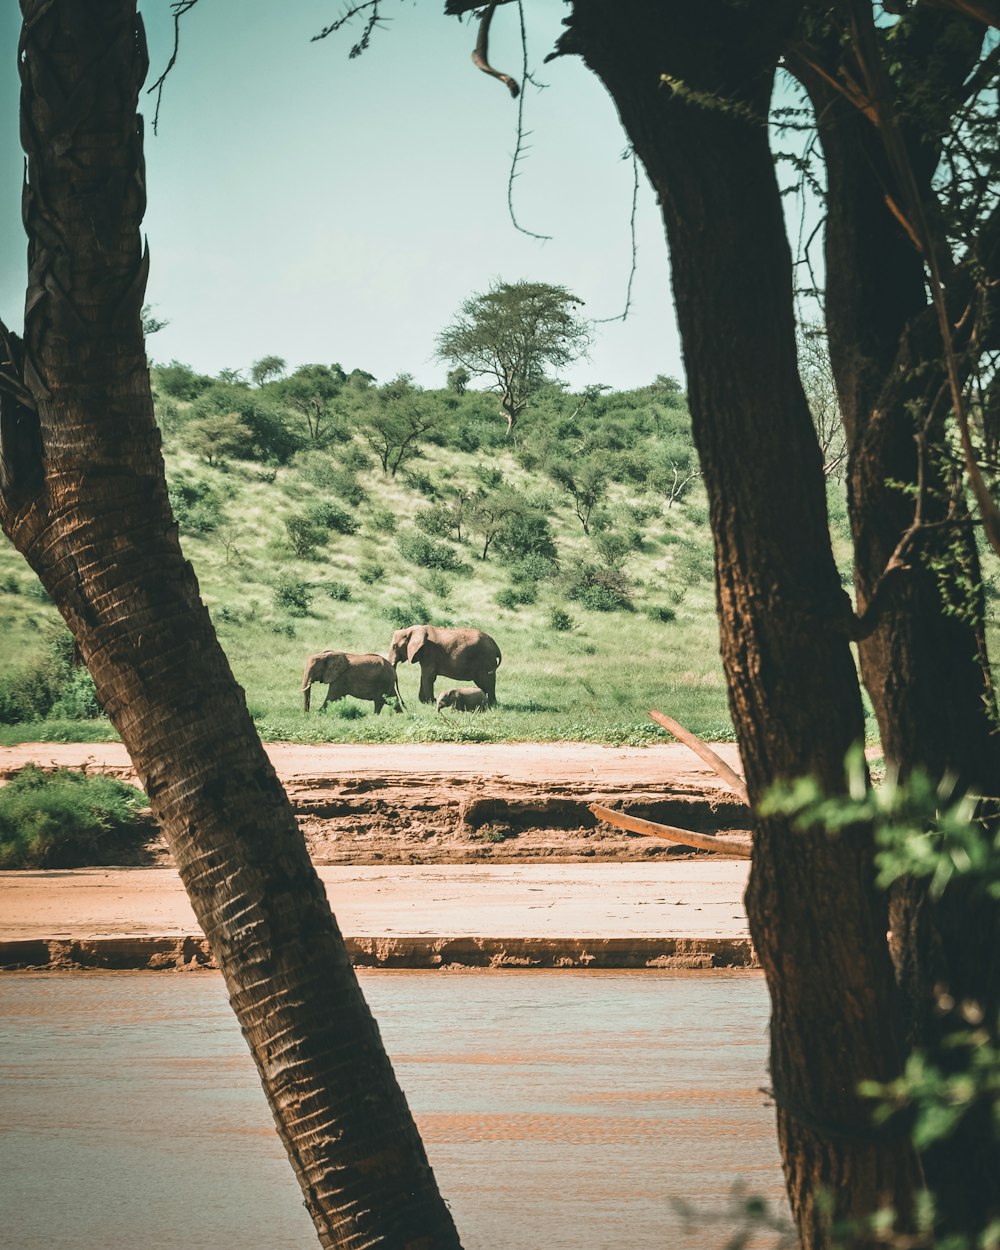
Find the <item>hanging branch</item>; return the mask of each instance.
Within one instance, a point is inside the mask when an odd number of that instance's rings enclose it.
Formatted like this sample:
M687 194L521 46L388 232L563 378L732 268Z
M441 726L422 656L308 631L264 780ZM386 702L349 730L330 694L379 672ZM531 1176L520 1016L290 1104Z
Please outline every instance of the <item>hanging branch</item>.
M630 218L631 266L627 282L625 305L622 314L593 320L593 324L602 324L619 321L624 322L627 318L631 307L633 284L637 269L637 237L636 228L639 182L638 163L634 148L628 148L623 156L631 155L633 171L633 183Z
M199 0L175 0L171 5L174 27L174 41L171 55L165 68L159 77L147 90L147 94L156 93L153 127L154 134L158 133L158 122L163 89L166 79L176 63L179 50L180 19L197 4Z
M980 512L986 536L995 552L1000 555L1000 512L989 493L978 464L972 442L937 251L905 143L900 132L884 67L879 52L871 7L867 0L852 0L852 24L856 51L868 84L868 94L876 104L879 126L887 156L909 210L905 215L905 223L923 255L928 269L932 298L943 346L952 404L959 430L967 475Z

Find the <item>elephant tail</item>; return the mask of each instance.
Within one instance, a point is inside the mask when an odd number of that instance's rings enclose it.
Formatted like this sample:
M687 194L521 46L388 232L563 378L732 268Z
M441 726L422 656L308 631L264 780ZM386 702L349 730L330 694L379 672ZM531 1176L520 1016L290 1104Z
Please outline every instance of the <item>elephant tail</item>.
M394 683L395 695L399 704L402 709L406 710L406 706L401 695L398 684L398 678L394 667L393 677L394 675Z

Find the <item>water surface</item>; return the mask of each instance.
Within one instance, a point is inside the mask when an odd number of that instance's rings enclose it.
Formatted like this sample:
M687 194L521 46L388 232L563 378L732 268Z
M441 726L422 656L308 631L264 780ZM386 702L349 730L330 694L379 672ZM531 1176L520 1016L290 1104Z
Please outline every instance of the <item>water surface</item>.
M771 1110L765 1105L767 1001L763 979L756 974L640 972L379 972L363 975L365 990L468 1250L665 1250L668 1245L709 1250L726 1242L722 1225L684 1231L670 1200L679 1197L715 1209L738 1182L748 1191L777 1199L782 1187ZM6 974L0 979L0 1244L3 1250L209 1250L242 1245L278 1250L312 1250L317 1244L219 976L208 973Z

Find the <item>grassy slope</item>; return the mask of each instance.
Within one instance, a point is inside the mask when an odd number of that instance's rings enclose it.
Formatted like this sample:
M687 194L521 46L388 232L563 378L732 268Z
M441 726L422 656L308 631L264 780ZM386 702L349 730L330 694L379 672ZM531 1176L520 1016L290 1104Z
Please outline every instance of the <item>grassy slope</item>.
M412 516L428 502L411 484L385 477L377 467L359 474L369 498L354 511L362 526L353 537L334 533L317 560L293 557L284 539L283 518L330 497L293 466L266 471L247 461L211 468L176 444L167 439L167 475L207 481L225 496L222 524L209 535L182 535L222 641L265 740L339 741L482 740L585 740L639 744L663 737L645 716L649 707L659 707L710 740L732 738L717 640L707 517L702 495L660 511L642 526L643 542L627 569L634 585L636 612L586 611L554 582L541 582L537 602L513 610L497 606L495 594L509 583L503 567L492 555L483 563L472 541L459 549L470 570L466 575L433 573L406 563L385 523L386 510L395 516L399 532L412 528ZM304 658L315 650L386 651L394 627L387 613L397 607L412 620L420 600L435 623L479 625L495 636L505 657L498 678L499 710L484 716L439 715L417 702L418 668L401 665L398 676L408 712L373 716L370 705L346 699L323 714L301 712L300 682ZM472 482L477 463L501 468L510 483L547 494L562 565L578 556L593 559L593 549L563 495L537 474L527 474L507 451L471 453L433 446L411 467L438 483ZM59 619L20 557L5 542L0 545L0 625L7 643L0 653L0 675L25 663ZM106 721L51 721L0 727L0 742L34 740L97 740L114 736ZM296 618L274 604L273 585L280 573L308 582L313 596L307 615ZM831 523L836 553L846 571L849 549L844 503L831 490ZM653 495L613 486L610 506L655 502ZM551 613L558 606L570 612L574 627L565 633L552 628ZM359 567L382 564L385 576L370 586L358 579ZM328 594L332 583L348 584L352 599L340 602ZM646 614L654 607L673 607L677 619L664 622ZM314 692L314 709L326 692L321 685ZM440 678L438 692L452 683Z

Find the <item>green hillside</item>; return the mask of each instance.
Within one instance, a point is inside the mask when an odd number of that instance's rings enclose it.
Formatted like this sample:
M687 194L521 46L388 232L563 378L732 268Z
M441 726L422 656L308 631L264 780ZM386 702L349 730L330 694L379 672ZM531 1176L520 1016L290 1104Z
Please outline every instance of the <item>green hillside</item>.
M707 509L698 479L687 480L695 463L684 396L669 378L633 392L570 394L557 385L543 385L510 438L493 395L461 389L421 391L404 378L377 388L367 375L317 365L252 387L238 380L200 378L178 364L153 369L169 484L183 541L227 654L264 739L301 741L566 740L643 743L663 736L647 721L647 708L660 707L710 739L732 737L717 642ZM417 702L418 667L400 666L399 680L408 711L374 717L371 704L346 699L318 714L325 689L317 686L310 715L301 711L301 675L306 656L320 649L386 652L394 628L420 622L481 626L497 639L504 657L498 676L498 710L481 716L441 715ZM0 620L7 643L0 658L0 740L97 739L114 733L96 713L88 675L71 670L68 637L39 584L12 547L0 548ZM830 490L837 554L847 558L846 523L838 489Z

